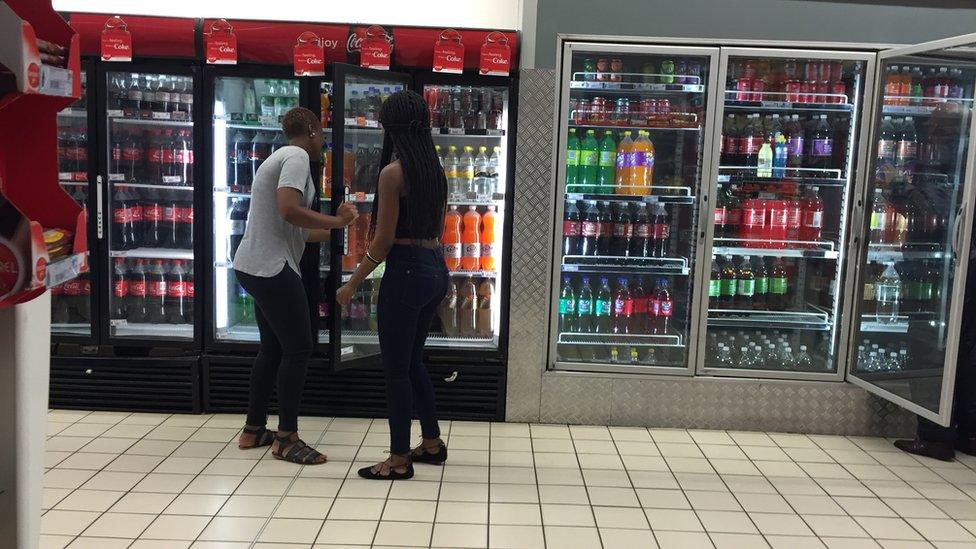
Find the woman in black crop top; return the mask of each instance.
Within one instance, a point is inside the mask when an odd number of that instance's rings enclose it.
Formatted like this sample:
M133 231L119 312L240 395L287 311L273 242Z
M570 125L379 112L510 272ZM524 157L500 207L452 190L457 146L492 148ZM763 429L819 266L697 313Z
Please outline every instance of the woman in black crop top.
M359 471L359 476L370 479L408 479L414 475L413 462L441 464L447 459L447 450L440 436L431 381L422 359L425 340L437 308L447 291L449 280L439 241L446 209L447 183L430 134L428 106L421 96L411 90L393 93L383 104L378 115L384 130L382 166L373 206L368 251L349 282L337 291L337 300L343 307L348 305L358 285L383 261L387 263L380 287L377 313L379 340L385 374L391 443L389 459ZM423 441L411 451L409 443L412 412L415 406L420 418ZM397 159L390 162L394 152Z

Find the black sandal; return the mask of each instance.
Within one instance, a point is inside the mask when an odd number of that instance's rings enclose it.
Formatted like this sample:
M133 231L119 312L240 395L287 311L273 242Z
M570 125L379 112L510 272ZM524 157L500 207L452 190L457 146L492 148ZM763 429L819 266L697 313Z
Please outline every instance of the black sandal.
M447 448L443 441L440 441L436 453L430 453L422 444L411 451L410 456L412 462L416 462L437 465L442 465L447 459Z
M277 451L272 450L272 455L277 459L303 465L318 465L326 462L328 460L318 461L319 456L325 457L325 455L310 447L306 443L300 439L292 441L289 435L279 436L276 434L274 438L279 444ZM287 448L287 452L283 451Z
M405 465L392 466L388 459L380 463L370 467L365 467L358 470L358 475L364 479L375 480L406 480L414 477L414 470L412 462L409 455L403 457L407 457L407 461ZM389 472L385 475L381 473L384 463L389 467ZM395 470L396 467L406 467L406 470L402 473ZM373 471L373 467L379 467L379 470Z
M254 436L254 441L251 445L243 446L239 444L239 449L245 450L268 446L272 444L275 437L275 433L269 430L265 426L255 427L251 427L245 426L242 431L243 434L252 435Z

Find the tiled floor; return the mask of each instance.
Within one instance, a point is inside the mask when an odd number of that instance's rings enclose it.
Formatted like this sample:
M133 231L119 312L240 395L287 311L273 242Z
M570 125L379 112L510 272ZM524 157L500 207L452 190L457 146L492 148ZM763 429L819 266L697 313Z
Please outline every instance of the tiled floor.
M669 430L616 427L445 422L442 426L451 452L448 466L417 465L415 480L392 483L360 480L355 469L382 458L388 438L385 420L303 418L303 437L329 454L329 464L307 468L276 461L265 450L239 451L235 442L242 416L121 414L54 411L50 412L42 526L42 548L143 549L228 548L327 549L375 547L606 548L857 548L976 547L976 459L965 456L950 464L898 453L885 439L772 433Z

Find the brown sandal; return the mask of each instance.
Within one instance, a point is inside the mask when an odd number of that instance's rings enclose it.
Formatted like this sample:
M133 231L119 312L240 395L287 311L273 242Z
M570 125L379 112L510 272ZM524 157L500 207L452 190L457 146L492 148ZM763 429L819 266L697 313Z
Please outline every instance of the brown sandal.
M239 449L245 450L268 446L272 444L275 437L275 433L269 430L265 426L255 427L251 427L245 426L242 431L243 434L252 435L254 436L254 442L249 445L241 445L239 442Z
M290 435L278 436L277 434L273 437L279 444L277 451L272 450L272 455L277 459L303 465L318 465L326 462L327 460L318 461L319 457L326 457L325 455L312 448L300 439L292 441Z

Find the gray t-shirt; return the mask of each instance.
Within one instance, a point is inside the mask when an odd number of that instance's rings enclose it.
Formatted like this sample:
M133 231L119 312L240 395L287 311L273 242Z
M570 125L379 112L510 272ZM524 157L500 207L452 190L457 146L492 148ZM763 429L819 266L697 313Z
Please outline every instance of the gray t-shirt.
M234 269L254 276L271 277L281 272L284 264L288 264L295 272L300 274L298 265L303 253L309 231L287 222L277 211L276 193L279 188L292 188L301 192L305 206L310 207L314 197L315 190L310 170L309 155L304 149L296 146L284 146L273 153L264 161L255 174L251 191L251 202L244 235L233 261Z

